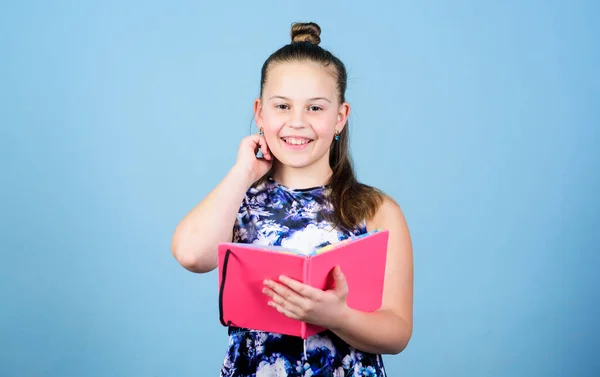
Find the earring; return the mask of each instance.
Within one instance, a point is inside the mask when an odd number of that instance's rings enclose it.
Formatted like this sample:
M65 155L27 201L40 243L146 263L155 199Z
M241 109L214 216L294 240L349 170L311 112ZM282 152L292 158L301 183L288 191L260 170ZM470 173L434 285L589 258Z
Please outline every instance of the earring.
M339 137L340 134L338 130L336 130L335 135L335 139L336 141L340 139L340 135Z
M264 127L261 127L259 133L259 135L263 136L264 135L263 128Z

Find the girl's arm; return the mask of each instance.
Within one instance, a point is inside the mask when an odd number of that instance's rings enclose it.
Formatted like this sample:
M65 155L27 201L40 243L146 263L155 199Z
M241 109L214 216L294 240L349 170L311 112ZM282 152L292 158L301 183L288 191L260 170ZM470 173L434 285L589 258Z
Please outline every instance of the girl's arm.
M176 228L173 236L171 249L174 257L185 268L193 272L202 273L211 271L217 267L217 254L218 244L222 242L232 242L232 231L238 211L248 189L255 181L267 172L271 165L272 159L263 136L251 135L241 142L236 163L216 188L183 218ZM259 147L262 152L264 158L257 158L256 154Z
M380 310L370 313L362 312L347 308L337 323L331 330L352 346L365 352L384 354L398 354L406 347L412 335L413 321L413 262L412 245L407 225L403 214L399 206L392 200L387 197L373 220L368 225L369 230L379 228L388 229L390 236L388 243L388 249L384 287L383 302Z
M193 272L203 273L213 270L217 265L217 245L222 242L231 242L235 218L246 192L251 183L248 182L248 174L241 171L238 167L234 166L216 188L183 218L175 230L172 241L172 252L177 261L185 268Z

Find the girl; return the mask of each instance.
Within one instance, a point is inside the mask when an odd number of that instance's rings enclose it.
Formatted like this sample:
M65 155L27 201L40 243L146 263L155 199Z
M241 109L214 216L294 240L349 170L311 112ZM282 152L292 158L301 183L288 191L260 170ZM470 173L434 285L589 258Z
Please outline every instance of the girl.
M260 97L255 101L254 110L259 133L247 137L240 143L236 162L220 184L180 222L174 233L172 248L174 256L184 268L203 274L217 268L217 244L223 242L259 243L285 246L308 250L324 244L336 242L378 228L390 230L382 309L371 313L360 312L347 307L345 300L348 290L342 270L334 269L335 289L322 291L282 276L278 281L265 281L263 293L269 297L269 304L286 316L322 326L328 330L303 342L300 338L239 328L229 327L229 345L221 371L221 377L248 376L386 376L381 354L398 354L405 348L412 334L413 267L411 241L402 211L393 200L375 188L360 183L356 180L350 160L347 121L351 107L345 100L347 75L344 63L320 46L320 27L313 22L292 25L290 43L272 54L262 66ZM256 157L259 149L263 157Z

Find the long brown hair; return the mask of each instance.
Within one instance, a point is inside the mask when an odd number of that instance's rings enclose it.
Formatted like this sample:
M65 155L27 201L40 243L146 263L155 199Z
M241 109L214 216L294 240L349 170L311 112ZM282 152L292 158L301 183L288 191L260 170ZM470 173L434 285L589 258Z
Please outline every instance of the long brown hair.
M355 229L362 221L373 217L383 200L384 194L376 188L358 182L354 170L349 149L349 128L347 123L339 134L339 140L334 141L330 150L329 162L333 173L328 184L331 194L331 200L334 210L332 222L338 227L349 230ZM260 93L261 97L267 77L269 67L274 63L297 61L311 61L319 63L326 67L333 66L340 103L344 103L347 84L347 72L344 64L329 51L319 46L321 30L317 23L293 23L291 30L291 43L282 47L269 56L263 65L261 72ZM258 184L263 181L271 172L256 183Z

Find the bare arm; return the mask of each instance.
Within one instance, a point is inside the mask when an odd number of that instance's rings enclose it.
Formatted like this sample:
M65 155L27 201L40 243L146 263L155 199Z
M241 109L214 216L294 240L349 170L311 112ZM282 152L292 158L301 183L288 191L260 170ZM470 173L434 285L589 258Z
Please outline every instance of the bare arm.
M194 208L183 218L176 228L173 236L171 248L174 257L183 267L193 272L202 273L211 271L217 267L217 248L219 243L232 241L232 231L238 211L248 189L256 180L266 173L271 165L271 157L263 137L254 134L244 139L240 145L237 162L220 183ZM259 147L262 151L264 158L257 158L256 154Z
M232 231L237 213L248 188L253 183L249 181L247 173L234 166L214 190L183 218L175 230L172 242L172 252L177 261L185 268L193 272L208 272L217 267L217 245L222 242L230 242L232 238Z
M413 319L413 263L412 246L408 229L401 209L391 199L387 198L368 228L382 228L390 230L382 309L372 313L366 313L347 308L332 331L352 346L366 352L385 354L398 354L406 347L412 335Z

